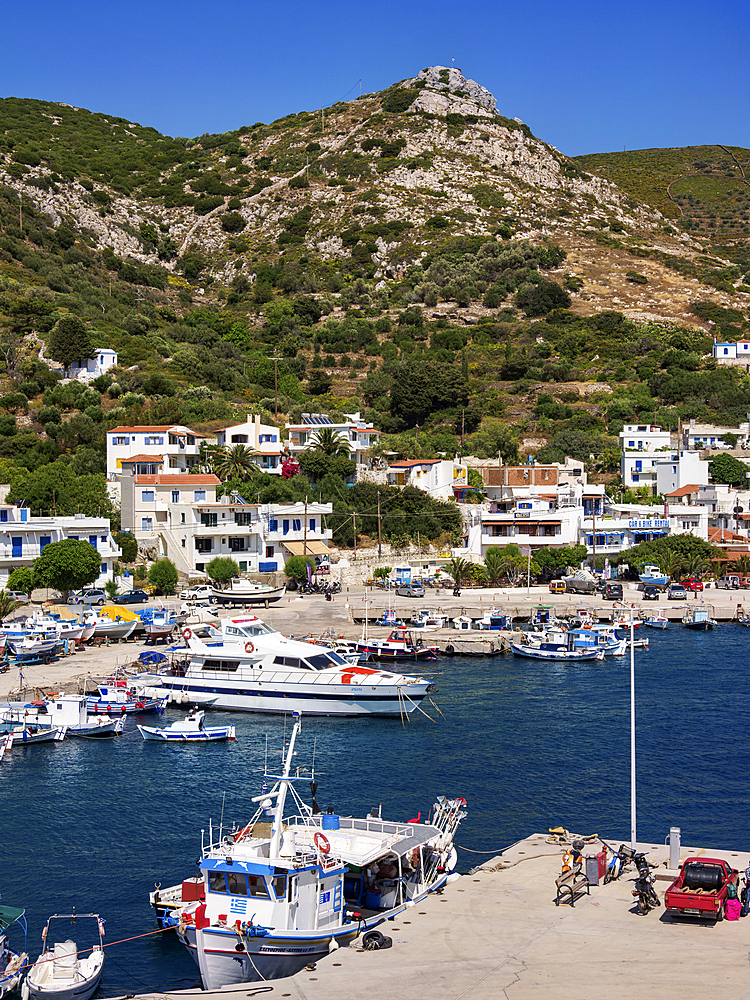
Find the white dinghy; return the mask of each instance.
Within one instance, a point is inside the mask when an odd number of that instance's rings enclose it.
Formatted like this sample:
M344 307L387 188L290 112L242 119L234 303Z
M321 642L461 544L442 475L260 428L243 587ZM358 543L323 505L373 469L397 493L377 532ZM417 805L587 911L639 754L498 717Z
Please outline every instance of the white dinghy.
M98 988L102 973L104 960L103 941L104 932L103 921L97 914L51 915L42 934L45 949L30 969L21 989L22 1000L49 998L56 1000L89 1000ZM61 931L65 921L72 925L87 920L95 920L99 943L92 948L79 951L75 942L69 939L49 944L50 927L55 926L56 934Z

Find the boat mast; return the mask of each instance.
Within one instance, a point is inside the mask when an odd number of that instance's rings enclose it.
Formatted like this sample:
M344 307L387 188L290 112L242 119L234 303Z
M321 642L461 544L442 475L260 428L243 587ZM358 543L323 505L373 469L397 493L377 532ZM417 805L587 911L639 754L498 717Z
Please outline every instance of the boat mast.
M271 858L276 858L279 854L286 794L296 738L301 728L301 716L295 712L296 718L290 738L289 746L284 764L283 774L279 780L280 784L277 794L277 800L273 815L269 854Z

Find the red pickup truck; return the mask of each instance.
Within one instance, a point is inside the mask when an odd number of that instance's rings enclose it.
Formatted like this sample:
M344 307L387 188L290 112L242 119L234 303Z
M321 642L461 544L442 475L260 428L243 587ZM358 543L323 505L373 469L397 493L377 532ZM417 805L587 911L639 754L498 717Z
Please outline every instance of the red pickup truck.
M723 920L729 885L737 878L737 871L722 859L707 857L690 857L683 864L678 877L667 890L664 898L665 910L674 914L702 917L718 920Z

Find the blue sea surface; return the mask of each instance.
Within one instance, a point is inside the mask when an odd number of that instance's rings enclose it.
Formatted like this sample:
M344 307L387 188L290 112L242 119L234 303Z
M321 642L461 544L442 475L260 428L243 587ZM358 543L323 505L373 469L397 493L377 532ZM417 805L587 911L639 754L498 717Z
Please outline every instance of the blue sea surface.
M415 711L405 725L398 719L305 718L295 761L302 768L315 764L319 804L344 814L363 815L382 804L383 817L403 820L427 815L438 794L466 797L469 812L458 832L459 866L464 872L524 836L556 826L628 840L630 828L630 657L566 665L503 656L492 659L445 658L425 667L436 671L435 706L423 703L432 720ZM122 737L114 740L78 740L14 749L0 762L3 844L2 902L27 908L30 954L37 957L43 925L51 913L98 912L107 920L108 950L100 996L198 986L197 968L172 933L157 933L147 896L157 882L167 887L194 873L208 821L244 824L254 811L250 798L259 793L266 759L275 771L291 721L275 717L213 712L209 720L236 724L236 743L181 747L143 742L131 716ZM748 850L746 817L750 749L744 731L749 630L729 623L705 634L673 626L664 632L646 629L651 649L636 651L638 839L663 843L671 825L681 826L684 844ZM185 714L170 708L167 722Z

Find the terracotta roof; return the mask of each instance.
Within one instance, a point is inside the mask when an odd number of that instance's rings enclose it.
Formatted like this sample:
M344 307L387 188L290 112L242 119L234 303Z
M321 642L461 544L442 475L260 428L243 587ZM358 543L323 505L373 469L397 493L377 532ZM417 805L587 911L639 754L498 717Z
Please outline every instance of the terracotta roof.
M748 544L748 539L744 536L728 529L716 528L708 528L708 540L713 543L730 542L740 542Z
M407 460L391 463L390 468L404 468L413 467L421 465L430 465L440 463L440 459L416 459L412 460Z
M701 484L689 484L665 495L669 497L682 497L699 491L701 488Z
M221 485L221 480L213 474L176 474L172 475L166 474L160 475L136 475L135 482L138 486L147 485L174 486L180 485L187 486L193 485L198 486Z
M140 454L121 459L121 464L126 464L138 462L146 462L163 464L164 460L163 456L159 454Z

